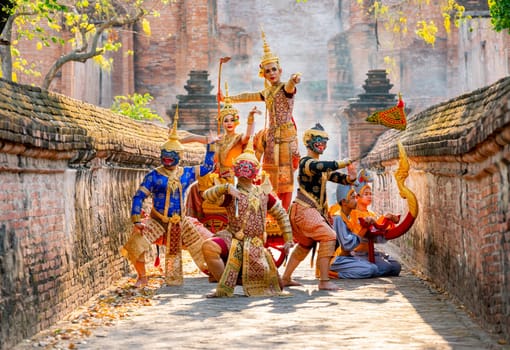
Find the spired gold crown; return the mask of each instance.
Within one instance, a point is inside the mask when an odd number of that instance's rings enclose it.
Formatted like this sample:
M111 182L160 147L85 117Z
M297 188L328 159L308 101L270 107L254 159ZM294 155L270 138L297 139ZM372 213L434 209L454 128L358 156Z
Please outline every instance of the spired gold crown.
M263 50L264 52L260 62L259 69L260 67L259 74L262 77L264 77L264 73L263 68L266 64L272 63L276 63L279 67L279 57L274 54L271 50L266 40L266 37L264 31L262 31L263 46Z
M228 87L227 83L225 83L225 87L226 95L224 99L224 104L220 112L219 116L219 120L222 124L224 118L226 115L230 115L234 116L234 122L237 126L239 123L239 111L233 107L232 101L228 94Z
M253 146L253 137L250 137L250 138L246 147L243 153L236 157L234 161L234 165L242 161L248 161L254 163L258 169L260 168L260 164L255 154Z
M174 114L173 126L169 133L169 137L167 141L161 145L161 150L164 150L169 152L171 151L175 151L179 152L184 150L184 148L180 142L179 137L177 133L178 113L178 106L177 104L175 115Z

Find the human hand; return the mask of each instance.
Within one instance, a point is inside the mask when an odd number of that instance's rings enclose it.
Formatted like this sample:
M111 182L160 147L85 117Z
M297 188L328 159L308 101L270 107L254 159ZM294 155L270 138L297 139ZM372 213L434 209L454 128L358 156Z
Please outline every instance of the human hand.
M387 219L395 223L398 223L400 221L400 217L398 215L390 214L392 213L387 213L383 216Z
M142 222L138 222L134 224L134 228L142 233L145 228L145 224L142 223Z
M296 73L291 76L291 80L293 80L294 84L299 84L301 80L301 75L303 74L299 72L297 73Z
M368 216L363 218L365 222L369 225L372 225L376 223L376 222L375 218Z
M290 253L291 248L294 246L294 242L292 241L288 241L290 242L286 242L283 247L284 252L287 257Z
M233 197L238 199L239 197L240 199L240 192L236 187L229 184L227 186L227 193Z
M211 144L216 142L221 139L220 138L220 137L211 131L210 131L208 136L206 137L207 143Z
M357 177L357 173L356 166L352 163L347 166L347 170L348 178L351 183L355 181Z
M261 111L257 109L257 106L255 106L250 110L249 115L252 116L255 114L258 114L259 115L263 113Z

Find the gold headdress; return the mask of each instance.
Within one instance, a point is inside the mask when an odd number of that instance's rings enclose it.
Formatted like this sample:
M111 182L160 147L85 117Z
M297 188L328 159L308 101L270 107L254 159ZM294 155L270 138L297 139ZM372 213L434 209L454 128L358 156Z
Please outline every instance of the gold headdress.
M324 129L320 123L316 123L314 127L307 130L305 132L303 136L303 141L306 146L307 146L309 141L311 140L313 136L321 136L324 138L329 138L328 134Z
M225 87L226 95L224 99L224 104L220 112L219 117L219 122L222 123L224 118L226 115L230 115L234 116L234 121L235 125L239 125L239 111L233 107L232 101L228 95L228 87L227 83L225 83Z
M173 126L169 133L169 138L166 142L161 145L161 150L168 151L168 152L172 151L175 151L180 152L184 150L184 148L180 142L179 137L177 133L177 126L179 117L178 116L178 106L177 104L173 122Z
M241 161L249 161L255 164L258 170L260 168L260 164L255 154L253 146L253 137L250 137L250 138L246 147L244 151L240 155L235 158L234 163L235 164L236 164Z
M263 70L264 65L271 63L275 63L279 66L279 57L274 54L267 43L266 38L264 31L262 31L263 47L264 53L262 57L261 56L261 61L259 67L259 76L263 78L264 76L264 68Z
M362 192L367 188L371 188L371 184L373 180L372 174L365 169L361 169L358 173L356 182L354 185L357 193L361 195Z

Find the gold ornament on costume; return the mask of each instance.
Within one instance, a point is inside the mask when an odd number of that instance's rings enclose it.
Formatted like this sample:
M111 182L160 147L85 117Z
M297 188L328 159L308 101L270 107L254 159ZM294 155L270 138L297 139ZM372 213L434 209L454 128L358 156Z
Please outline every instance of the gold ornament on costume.
M260 164L255 154L253 147L253 139L251 136L246 147L243 153L236 157L234 161L234 165L242 161L247 161L251 162L256 165L257 169L261 168L260 167Z
M177 133L177 126L179 117L178 116L178 106L177 104L173 122L173 126L169 133L169 138L165 143L161 145L161 150L164 150L169 152L171 151L175 151L180 152L184 150L184 148L180 142L179 137Z
M228 94L228 86L226 82L225 84L225 88L226 94L224 100L224 105L219 115L219 122L223 124L224 117L227 115L232 115L234 118L234 124L237 125L239 124L239 111L233 107L232 101Z
M262 31L263 47L264 53L262 57L261 56L261 61L259 67L259 76L263 78L264 78L264 66L270 63L276 63L279 68L279 57L274 54L267 43L266 38L264 31Z

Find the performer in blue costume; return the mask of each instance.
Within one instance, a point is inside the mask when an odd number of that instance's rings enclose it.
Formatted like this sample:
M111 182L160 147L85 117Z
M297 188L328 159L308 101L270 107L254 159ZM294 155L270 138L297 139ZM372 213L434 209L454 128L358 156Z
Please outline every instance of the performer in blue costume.
M352 255L362 259L369 260L369 242L366 236L369 234L367 227L363 227L360 222L362 218L368 225L387 223L386 229L391 229L399 222L400 216L389 213L382 215L372 212L369 208L372 203L372 189L370 184L373 180L371 175L366 169L361 169L357 177L357 181L355 187L358 195L356 208L352 210L349 217L351 230L362 239L360 243L352 252ZM399 276L401 269L401 265L399 261L382 251L375 249L374 254L374 262L378 268L378 276ZM386 243L386 239L382 236L378 236L376 243Z
M133 235L120 251L133 264L138 275L136 286L141 287L147 284L145 264L145 253L150 247L151 243L165 246L165 280L168 285L181 285L183 281L181 249L185 247L190 253L194 261L203 272L207 269L201 250L202 241L211 234L197 222L184 215L184 201L187 189L199 176L203 176L210 172L214 169L214 152L208 143L204 162L200 165L181 167L179 163L184 148L180 142L177 133L177 125L178 115L176 111L173 127L168 140L161 147L161 161L162 165L149 172L144 178L133 198L131 213L131 220L134 224ZM149 217L142 217L142 210L143 202L148 196L152 196L152 208Z
M351 251L360 245L361 238L352 232L349 217L352 210L356 208L357 202L357 195L355 189L352 185L347 185L337 184L336 196L338 205L336 210L330 212L333 218L333 227L335 231L339 245L335 252L335 256L331 261L329 274L330 278L358 279L376 277L379 275L378 266L365 259L351 255Z

